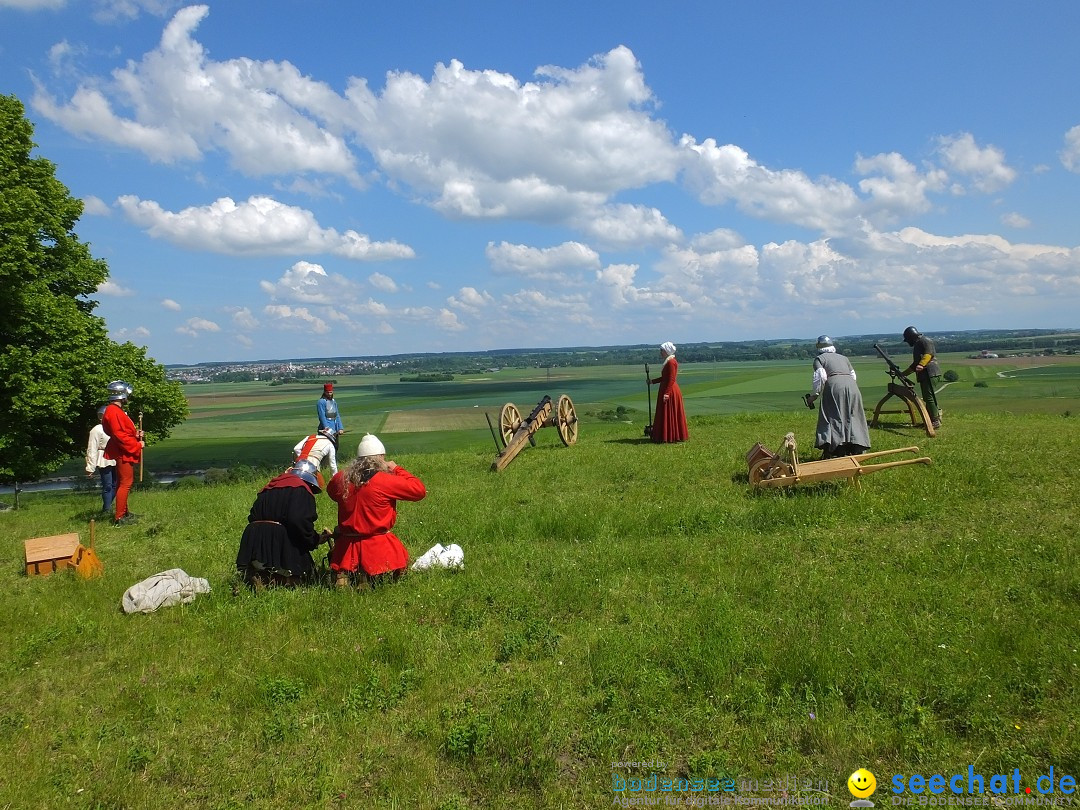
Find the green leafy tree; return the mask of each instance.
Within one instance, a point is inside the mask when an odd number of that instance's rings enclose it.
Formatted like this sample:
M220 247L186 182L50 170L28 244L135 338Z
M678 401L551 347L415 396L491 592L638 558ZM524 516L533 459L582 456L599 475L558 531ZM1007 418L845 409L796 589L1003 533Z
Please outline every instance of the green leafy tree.
M33 156L32 126L25 117L22 103L16 97L0 95L0 482L36 480L85 448L88 430L97 421L96 409L107 400L106 385L111 379L125 379L136 387L129 412L144 411L148 441L163 438L187 416L187 404L179 384L166 381L164 368L131 343L117 344L108 338L104 320L93 313L98 303L91 297L108 276L107 263L94 257L73 231L83 206L56 177L53 162Z

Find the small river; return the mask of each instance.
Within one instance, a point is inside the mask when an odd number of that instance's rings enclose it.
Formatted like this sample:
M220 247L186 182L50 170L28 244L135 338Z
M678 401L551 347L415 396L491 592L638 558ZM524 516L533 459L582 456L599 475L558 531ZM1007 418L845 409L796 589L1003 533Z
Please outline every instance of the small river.
M96 493L100 491L100 479L96 476L92 478L78 478L68 477L49 479L33 482L20 483L19 488L20 493L63 491L79 488L83 491ZM157 484L171 484L182 478L194 476L201 478L205 475L203 470L185 471L173 473L164 473L150 476L150 482ZM11 485L0 485L0 496L14 496L15 488ZM92 487L86 488L90 482L94 483Z

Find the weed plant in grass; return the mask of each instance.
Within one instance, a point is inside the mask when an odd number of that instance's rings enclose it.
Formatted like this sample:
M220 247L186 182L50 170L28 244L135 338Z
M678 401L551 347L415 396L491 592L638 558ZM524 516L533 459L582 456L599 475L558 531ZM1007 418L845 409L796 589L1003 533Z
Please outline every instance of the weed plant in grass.
M107 570L102 580L22 576L23 539L86 529L97 495L24 495L25 509L0 515L0 620L5 638L0 664L0 807L257 807L558 808L611 806L613 775L648 777L651 771L612 763L662 761L661 777L755 779L790 776L823 782L831 805L849 802L844 780L859 766L875 772L883 796L891 774L980 772L1080 775L1080 607L1074 474L1080 463L1080 420L1058 416L963 415L950 419L937 439L894 425L871 431L876 450L919 443L934 461L813 488L755 491L747 487L745 453L757 440L775 448L786 431L796 429L803 460L814 458L812 413L693 417L686 445L652 445L632 425L592 424L571 449L545 431L501 474L490 473L491 446L392 456L427 483L428 498L401 507L398 532L415 557L436 542L464 547L465 570L425 572L372 590L339 592L324 588L233 594L232 564L248 509L261 482L149 489L132 495L139 526L98 529L97 548ZM210 580L213 590L189 605L128 617L119 610L127 586L174 566ZM333 526L335 505L319 495L320 525Z

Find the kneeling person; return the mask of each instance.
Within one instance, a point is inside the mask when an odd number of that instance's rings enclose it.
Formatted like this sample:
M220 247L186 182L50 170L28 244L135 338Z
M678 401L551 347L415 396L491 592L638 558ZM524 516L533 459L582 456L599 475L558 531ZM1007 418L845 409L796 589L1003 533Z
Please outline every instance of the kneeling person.
M330 555L330 567L335 573L335 585L344 586L348 581L348 574L361 571L370 578L387 573L398 574L406 569L409 559L407 550L391 530L396 522L398 500L418 501L426 497L426 488L420 480L394 462L385 459L385 448L377 437L368 433L359 444L356 457L344 470L333 477L327 487L327 495L338 504L338 525L335 534L336 541Z
M309 460L315 465L316 469L321 468L324 459L328 461L332 475L338 473L338 467L336 459L336 451L338 442L336 434L327 435L320 433L307 436L294 446L294 460Z
M272 479L258 494L250 511L236 560L236 567L248 583L257 587L266 584L294 585L311 578L315 568L311 553L324 539L314 530L318 514L314 495L320 491L316 468L310 461L301 460L284 473Z

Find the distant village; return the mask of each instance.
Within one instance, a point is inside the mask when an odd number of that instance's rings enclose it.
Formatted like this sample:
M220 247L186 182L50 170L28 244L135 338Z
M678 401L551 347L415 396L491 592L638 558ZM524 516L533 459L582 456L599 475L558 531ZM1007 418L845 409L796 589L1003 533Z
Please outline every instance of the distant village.
M503 368L548 368L655 363L657 348L651 345L547 348L395 355L380 357L355 357L201 363L187 366L173 365L166 368L168 378L186 384L262 381L269 385L324 381L338 377L392 373L419 375L415 381L430 381L430 375L451 375L492 374ZM976 330L933 334L938 352L965 352L972 359L1063 354L1074 354L1080 351L1080 333L1076 330ZM768 340L710 343L686 343L677 348L681 362L709 362L808 359L816 353L812 339L774 339ZM848 356L875 356L878 342L899 358L910 351L895 334L873 334L837 338Z
M338 361L274 361L215 363L186 367L170 367L166 369L168 379L190 384L230 381L238 382L259 381L284 381L323 380L340 376L376 373L390 369L395 364L388 360L371 360L349 359Z

